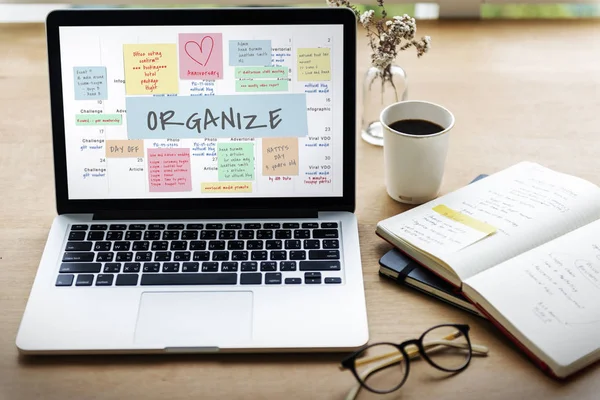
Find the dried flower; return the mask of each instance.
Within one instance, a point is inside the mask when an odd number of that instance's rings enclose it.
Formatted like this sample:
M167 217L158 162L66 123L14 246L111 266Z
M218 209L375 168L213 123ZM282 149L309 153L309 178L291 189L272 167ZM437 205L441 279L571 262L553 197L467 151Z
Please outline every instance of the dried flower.
M360 21L362 25L366 28L372 23L374 12L374 10L370 10L365 12L360 16Z

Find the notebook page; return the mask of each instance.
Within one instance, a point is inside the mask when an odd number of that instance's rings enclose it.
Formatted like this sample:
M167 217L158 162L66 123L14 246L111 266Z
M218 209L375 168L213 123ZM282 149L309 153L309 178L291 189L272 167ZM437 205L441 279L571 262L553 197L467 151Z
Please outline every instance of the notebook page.
M534 163L522 162L425 204L381 222L387 230L416 247L421 248L450 266L462 280L594 220L600 218L600 188L582 179L553 171ZM492 234L477 238L467 245L451 247L444 244L434 243L433 237L445 237L447 241L465 236L456 236L454 226L437 223L430 216L434 207L441 205L495 227L496 231Z
M600 349L600 301L600 220L590 224L485 271L469 279L464 283L473 289L482 297L523 336L557 364L565 367L590 353Z

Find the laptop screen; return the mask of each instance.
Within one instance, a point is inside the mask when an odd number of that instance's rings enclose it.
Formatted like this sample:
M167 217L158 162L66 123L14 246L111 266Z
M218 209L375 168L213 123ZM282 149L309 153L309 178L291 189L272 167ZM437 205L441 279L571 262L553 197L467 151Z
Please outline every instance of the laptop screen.
M67 171L68 196L71 200L180 198L315 197L338 197L343 195L343 117L343 25L226 25L203 26L115 26L59 27Z

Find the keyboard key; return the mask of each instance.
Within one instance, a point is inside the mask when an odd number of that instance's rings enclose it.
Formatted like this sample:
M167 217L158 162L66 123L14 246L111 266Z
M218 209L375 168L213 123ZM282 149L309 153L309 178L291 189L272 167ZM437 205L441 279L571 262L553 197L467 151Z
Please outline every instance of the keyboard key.
M179 231L167 231L169 230L163 232L162 240L178 240L179 238Z
M160 274L143 274L142 276L141 285L235 285L237 282L237 273L162 273Z
M73 231L69 233L68 240L71 241L81 241L85 239L85 232L79 231Z
M295 251L291 251L289 252L289 256L290 260L305 260L306 258L306 251L302 250L297 250Z
M321 223L321 228L338 228L338 224L334 222L325 222Z
M284 223L283 226L284 229L296 229L300 228L300 224L298 223Z
M173 256L173 260L176 261L190 261L191 257L191 252L185 251L183 252L175 252Z
M171 250L187 250L187 241L172 241L171 244Z
M149 230L163 230L165 229L165 225L163 224L150 224L148 227Z
M182 232L181 237L182 240L194 240L198 239L198 231L191 231L187 230Z
M327 284L339 284L342 282L341 278L337 277L326 277L324 281Z
M336 271L341 269L340 261L300 261L300 271Z
M135 260L138 261L152 261L152 252L137 252L135 256Z
M275 231L275 238L278 239L290 239L292 236L292 231L290 230L279 230Z
M163 266L162 271L165 272L179 272L180 264L179 262L166 262L168 263L164 263Z
M229 252L227 251L213 251L212 256L212 260L215 261L228 261L229 259Z
M91 231L88 233L87 240L92 241L99 241L104 240L104 231Z
M96 243L94 246L94 250L97 251L110 251L112 243L113 242L96 242Z
M264 223L263 226L264 229L279 229L281 228L281 224L279 223Z
M71 286L73 282L74 278L74 275L59 275L57 278L55 285L56 286Z
M153 262L151 263L144 263L143 266L143 271L144 273L149 272L159 272L160 270L160 263Z
M133 224L129 226L130 231L131 230L139 230L141 231L146 229L146 225L144 224Z
M161 236L161 232L159 231L146 231L144 234L144 240L159 240Z
M213 230L203 230L202 232L201 230L200 238L205 240L209 240L216 239L217 237L217 231Z
M224 250L225 248L226 242L222 240L212 240L214 241L209 241L208 245L208 249L211 250Z
M313 238L317 239L318 238L328 239L333 238L338 238L338 231L334 229L321 229L317 230L313 230Z
M321 281L322 278L320 272L306 272L304 278L304 282L307 284L321 284L322 280Z
M203 224L187 224L186 229L192 229L197 230L204 229L204 228Z
M75 224L71 226L71 231L77 231L86 230L88 229L88 225L80 224Z
M325 260L338 259L340 258L340 254L339 250L310 250L308 256L309 259L320 260Z
M169 245L167 241L153 241L152 244L151 248L153 251L162 250L168 250L168 247Z
M266 243L266 249L275 250L277 250L282 249L282 245L283 241L281 240L267 240Z
M260 263L261 269L261 271L276 271L277 269L277 264L276 262L268 261L264 261Z
M199 263L197 262L184 262L182 266L182 272L198 272L199 270Z
M227 249L230 250L243 250L244 248L244 243L243 241L239 241L236 240L232 241L228 241L227 244Z
M259 239L272 239L273 237L273 231L271 230L258 230L257 233L256 238Z
M77 277L76 284L74 285L79 286L89 286L93 285L94 275L88 274L79 274Z
M150 246L150 242L146 241L135 241L137 242L133 242L132 250L137 251L145 251L149 250Z
M296 261L284 261L280 263L280 271L281 271L285 272L296 271Z
M235 239L235 237L236 231L232 230L223 230L219 232L219 239Z
M206 224L206 229L223 229L223 224L217 223L209 223L211 224Z
M261 224L259 223L247 223L245 224L244 225L244 229L259 229L261 228Z
M258 285L262 283L262 274L260 273L244 273L240 274L240 284L256 284Z
M140 231L135 231L129 230L131 231L127 231L125 235L125 240L141 240L142 238L142 232Z
M302 223L302 228L307 229L319 228L319 224L317 223Z
M115 285L118 286L136 286L138 282L138 275L136 274L119 274L118 276L117 274L117 279Z
M233 251L232 254L231 260L236 260L243 261L248 260L249 254L249 252L247 251Z
M205 241L193 241L191 242L190 243L190 250L206 250L207 246L207 242Z
M223 262L221 265L221 271L224 272L237 272L238 270L238 262Z
M125 263L123 268L123 272L126 273L137 273L139 272L141 267L141 263Z
M109 227L110 230L125 230L127 229L127 225L123 224L111 224Z
M285 251L271 251L270 254L270 259L273 260L286 260L287 258L287 252Z
M210 252L206 251L195 251L193 254L193 260L196 261L206 261L210 259Z
M202 269L201 267L202 272L217 272L218 270L219 263L215 262L203 262L202 265Z
M320 241L318 240L304 240L303 245L305 250L306 249L319 249L320 247Z
M334 240L323 240L323 248L326 249L335 249L339 248L339 241L336 239L332 239Z
M101 271L102 263L62 263L59 270L60 273L97 273Z
M242 230L238 231L238 239L254 239L254 231L252 230Z
M94 255L96 255L92 252L66 252L63 256L62 261L65 262L80 262L93 261L94 259Z
M115 242L113 247L113 251L127 251L129 250L131 246L131 242L127 241L117 241L119 242Z
M123 232L121 231L109 231L106 236L106 240L115 241L124 239L123 238Z
M172 230L183 230L184 228L184 224L168 224L167 227L167 229Z
M262 250L263 248L263 241L261 240L248 240L246 244L246 248L249 250Z
M240 229L242 228L242 224L240 223L227 223L229 224L225 224L225 229Z
M65 249L67 251L90 251L92 247L92 243L90 242L67 242Z
M133 260L133 252L118 252L116 256L116 261L121 261L128 262Z
M279 272L275 273L266 273L265 276L265 284L281 284L282 282L282 278L281 273L277 273Z
M305 239L310 238L310 231L308 230L295 230L294 233L294 238L297 239Z
M267 251L252 251L251 254L251 260L267 260L268 255Z
M114 253L110 252L100 252L98 253L97 254L96 261L106 262L110 262L113 261L114 257Z
M89 228L92 230L107 230L108 228L108 226L104 224L94 224Z
M288 249L301 249L301 241L299 240L286 240L285 243L285 248Z
M112 286L114 275L112 274L99 274L96 279L96 286Z
M121 263L107 263L104 265L104 269L103 272L106 273L116 273L120 272L121 267Z
M154 261L170 261L171 259L171 252L156 252L155 254Z
M258 270L258 263L256 262L250 261L248 262L242 262L241 265L241 271L244 272L254 272Z
M301 278L286 278L285 280L285 284L301 284Z

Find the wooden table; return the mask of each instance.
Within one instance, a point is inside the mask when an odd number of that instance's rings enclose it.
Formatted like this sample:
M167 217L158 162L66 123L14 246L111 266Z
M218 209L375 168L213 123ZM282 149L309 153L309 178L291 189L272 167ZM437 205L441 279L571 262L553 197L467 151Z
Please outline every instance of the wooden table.
M211 399L341 399L355 382L350 373L337 370L341 354L265 355L74 356L50 358L20 358L15 347L15 337L52 219L55 214L45 41L43 25L0 25L0 176L3 186L0 220L0 399ZM466 184L479 173L492 173L522 160L529 160L600 183L600 23L591 21L535 22L420 22L419 33L433 36L432 52L418 60L412 52L403 54L398 61L409 73L410 98L439 102L454 112L458 123L453 131L443 190L447 192ZM445 321L470 323L473 341L489 346L491 351L488 358L477 358L464 373L444 380L424 362L415 363L408 383L399 391L386 397L362 393L360 398L443 399L597 399L600 395L600 367L596 365L562 383L549 379L486 321L378 277L378 260L390 247L374 235L376 222L407 209L389 198L383 185L382 149L363 142L357 135L358 198L357 203L371 340L400 341L420 335L426 328ZM359 64L361 76L368 66L367 44L361 31Z

